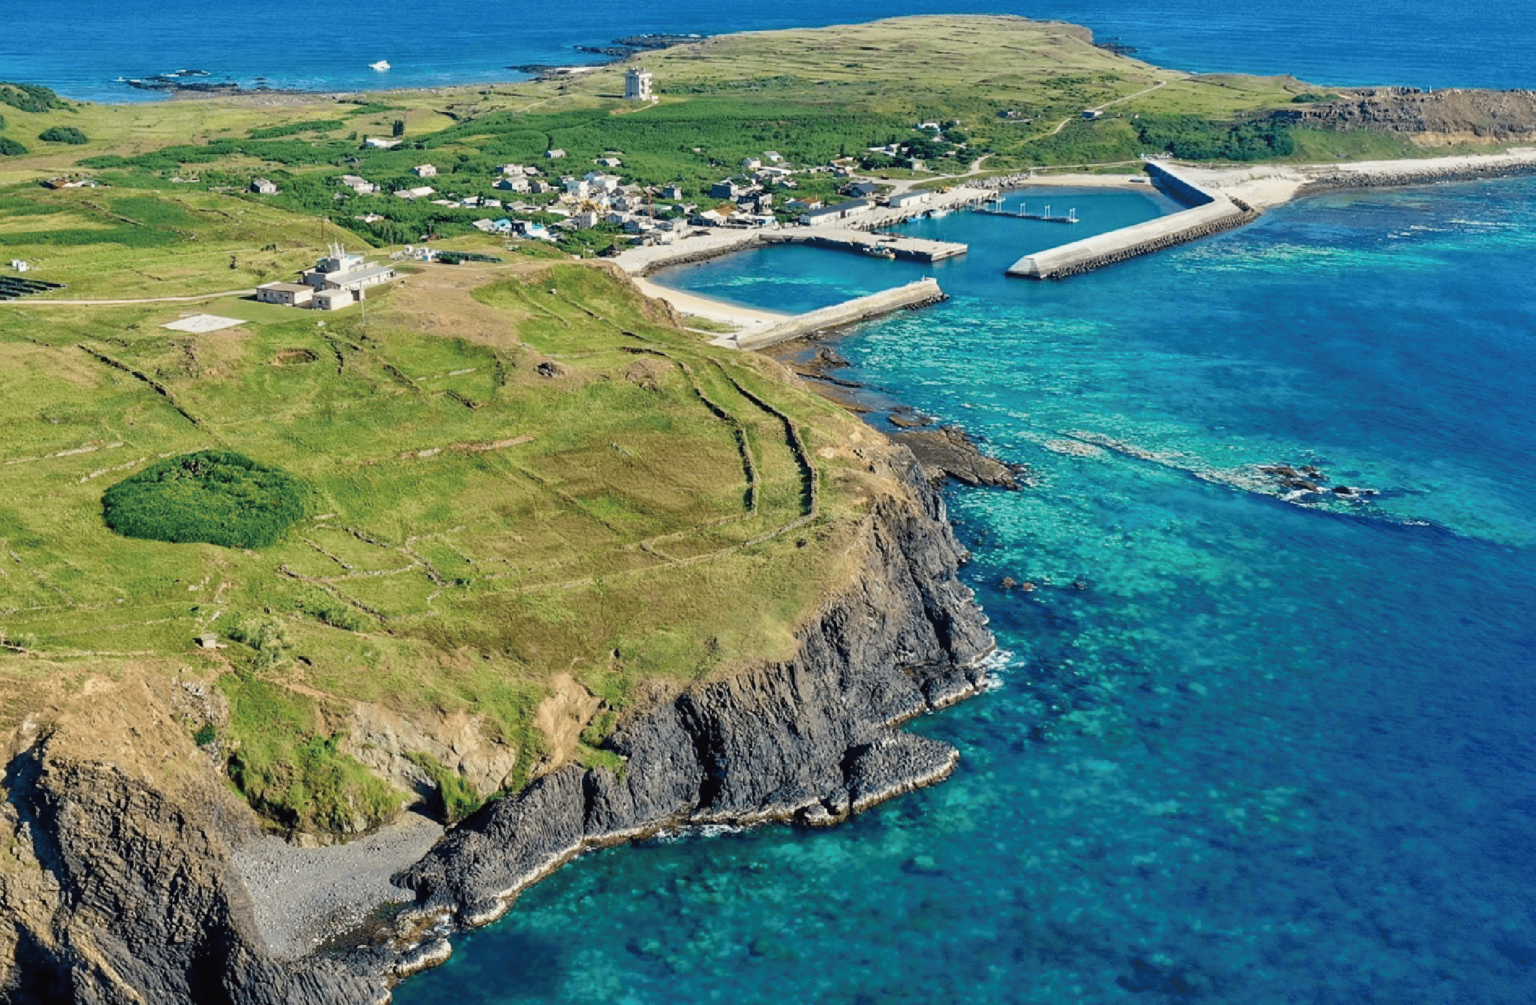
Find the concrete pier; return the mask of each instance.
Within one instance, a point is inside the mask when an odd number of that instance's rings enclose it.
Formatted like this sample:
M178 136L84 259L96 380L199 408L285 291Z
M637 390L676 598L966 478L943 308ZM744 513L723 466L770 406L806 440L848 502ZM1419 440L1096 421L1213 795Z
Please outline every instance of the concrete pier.
M906 308L915 308L946 299L935 279L926 278L916 282L792 317L784 321L716 339L714 343L746 350L760 349L815 332L844 326Z
M1160 188L1189 205L1188 209L1173 214L1023 257L1007 270L1007 275L1039 279L1064 278L1173 246L1246 224L1258 216L1259 212L1241 200L1203 188L1164 165L1149 161L1145 168Z
M819 227L815 228L799 228L765 232L761 237L764 245L794 243L867 254L877 254L888 250L897 258L927 262L934 262L958 256L968 251L967 244L866 232L853 229Z
M750 249L781 244L801 244L867 254L876 249L889 248L895 257L925 262L938 261L967 253L966 244L867 232L849 227L791 227L779 229L745 230L716 228L701 232L672 244L630 248L614 259L628 274L643 276L665 267L702 261Z

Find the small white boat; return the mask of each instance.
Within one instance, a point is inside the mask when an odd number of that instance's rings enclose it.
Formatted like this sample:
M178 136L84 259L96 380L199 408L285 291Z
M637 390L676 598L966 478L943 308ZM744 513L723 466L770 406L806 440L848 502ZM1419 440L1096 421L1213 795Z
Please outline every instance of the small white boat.
M383 72L392 68L389 62L385 60L379 60L379 61L369 64L370 68L376 71Z

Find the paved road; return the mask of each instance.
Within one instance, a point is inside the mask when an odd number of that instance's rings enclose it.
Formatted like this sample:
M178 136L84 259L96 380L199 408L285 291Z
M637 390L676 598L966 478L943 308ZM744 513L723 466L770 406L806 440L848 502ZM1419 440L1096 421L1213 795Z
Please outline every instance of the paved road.
M91 299L77 300L55 299L31 299L8 301L0 301L0 304L12 304L28 306L49 305L126 305L156 303L190 302L235 296L249 296L255 294L255 289L248 288L188 296L130 299Z

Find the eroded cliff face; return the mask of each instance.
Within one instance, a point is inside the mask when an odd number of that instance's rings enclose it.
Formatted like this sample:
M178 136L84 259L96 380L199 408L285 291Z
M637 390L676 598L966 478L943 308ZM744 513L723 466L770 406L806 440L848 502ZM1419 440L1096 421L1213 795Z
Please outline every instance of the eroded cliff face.
M366 1002L382 999L382 986L334 961L315 958L280 966L269 960L252 935L250 900L230 865L230 848L255 826L249 811L231 796L183 729L165 694L150 681L134 680L95 696L85 709L63 716L9 763L0 818L10 831L12 858L0 875L0 948L8 950L0 1000L17 1003L276 1003L294 1001ZM131 719L126 728L104 729L103 717L115 717Z
M1337 100L1298 106L1276 113L1277 117L1300 126L1330 129L1357 129L1404 134L1429 145L1465 142L1518 141L1536 138L1536 91L1501 91L1458 89L1424 92L1406 88L1351 89Z
M901 732L898 722L971 694L985 683L982 660L994 645L983 616L955 574L963 554L945 519L942 504L909 451L879 444L861 455L891 489L872 503L851 575L805 623L795 659L751 668L678 694L658 694L623 722L609 742L628 762L622 774L566 764L468 820L396 880L417 903L396 922L395 939L344 958L275 959L256 935L249 897L231 863L231 848L249 836L255 821L229 793L152 684L116 697L123 705L151 709L129 752L80 740L90 721L62 718L11 761L6 781L5 821L12 833L11 856L0 864L0 950L5 952L0 1000L15 1002L356 1003L380 1001L397 977L446 957L445 929L483 924L504 913L519 890L586 847L616 842L678 823L788 819L819 825L948 774L959 756L949 745ZM432 924L444 925L425 942L418 933Z

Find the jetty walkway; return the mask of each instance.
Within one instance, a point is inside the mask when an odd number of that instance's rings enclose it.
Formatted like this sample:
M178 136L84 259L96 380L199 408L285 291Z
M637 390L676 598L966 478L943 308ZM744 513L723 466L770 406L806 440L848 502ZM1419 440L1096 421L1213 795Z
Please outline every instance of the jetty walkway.
M714 344L749 350L760 349L817 332L838 328L903 309L915 309L947 299L936 280L930 277L905 285L791 317L769 325L740 332L714 340Z
M1148 161L1145 168L1157 185L1189 207L1179 212L1025 256L1007 270L1007 275L1039 279L1064 278L1201 238L1246 224L1259 216L1260 212L1242 199L1203 186L1177 172L1172 166Z

